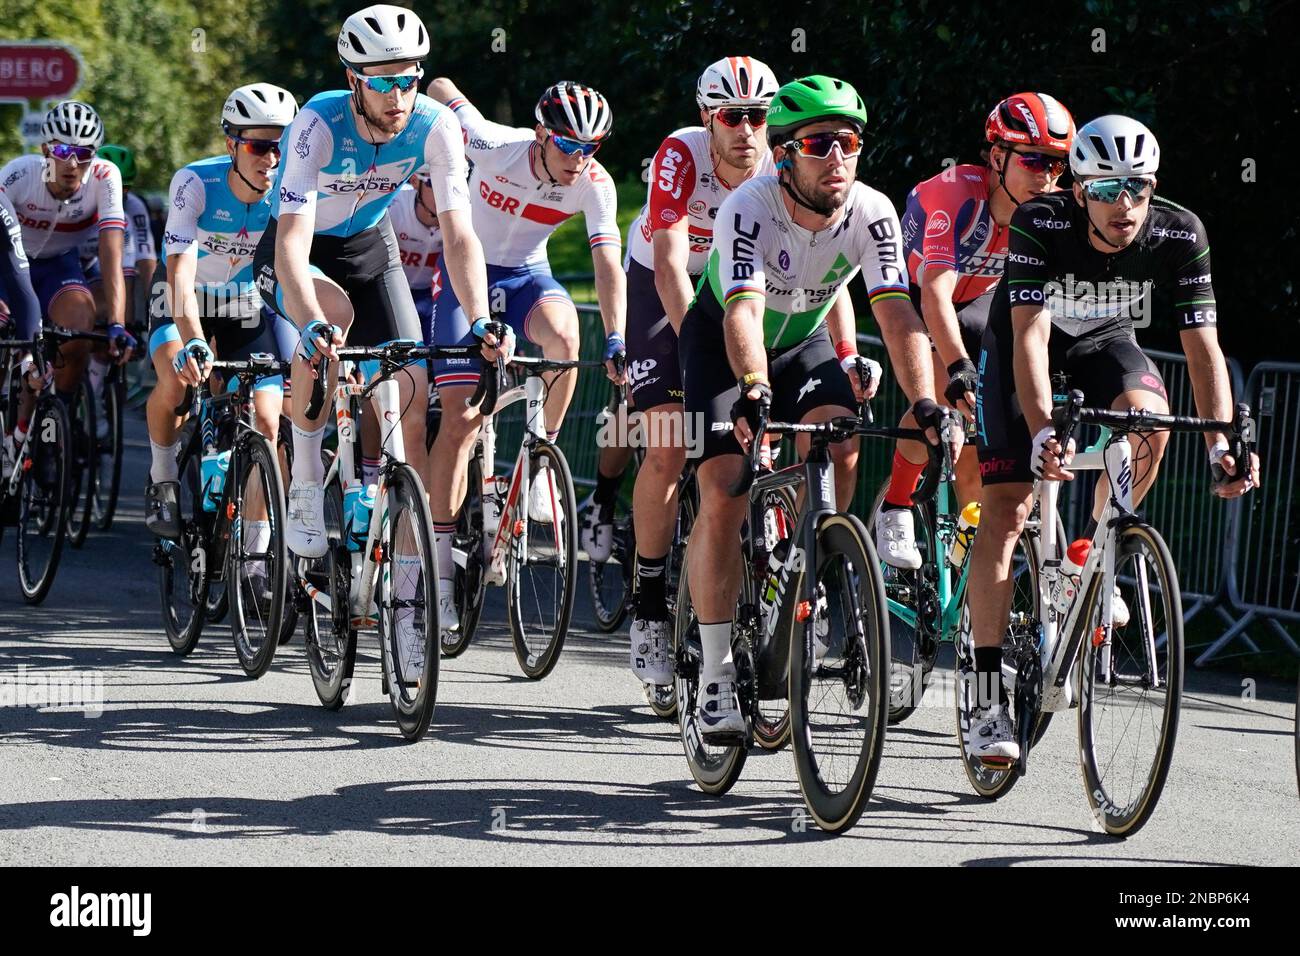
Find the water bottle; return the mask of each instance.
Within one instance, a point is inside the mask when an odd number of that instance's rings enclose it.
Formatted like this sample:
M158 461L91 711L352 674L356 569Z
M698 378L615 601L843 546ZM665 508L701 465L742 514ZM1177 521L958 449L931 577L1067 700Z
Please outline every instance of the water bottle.
M201 459L202 507L206 512L215 512L221 499L230 460L230 451L217 452L214 445L206 445Z
M763 588L760 598L762 616L765 626L777 599L780 574L784 563L784 559L789 550L791 540L787 538L778 543L769 553Z
M1078 591L1081 571L1087 560L1091 545L1091 540L1080 538L1070 544L1060 565L1058 578L1052 594L1052 603L1058 614L1063 615L1067 613Z
M957 530L949 555L949 561L954 569L960 569L967 555L980 520L980 502L974 501L969 503L961 510L958 521Z
M344 524L348 531L346 539L347 547L350 552L360 552L364 547L367 540L376 491L376 485L362 485L359 481L353 480L345 485L344 494Z

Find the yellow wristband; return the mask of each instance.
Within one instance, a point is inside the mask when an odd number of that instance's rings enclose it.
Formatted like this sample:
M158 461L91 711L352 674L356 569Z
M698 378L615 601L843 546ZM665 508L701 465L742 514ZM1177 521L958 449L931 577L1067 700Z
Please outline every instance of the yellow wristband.
M760 383L771 386L766 373L760 372L749 372L740 378L740 384L742 388L747 388L753 384Z

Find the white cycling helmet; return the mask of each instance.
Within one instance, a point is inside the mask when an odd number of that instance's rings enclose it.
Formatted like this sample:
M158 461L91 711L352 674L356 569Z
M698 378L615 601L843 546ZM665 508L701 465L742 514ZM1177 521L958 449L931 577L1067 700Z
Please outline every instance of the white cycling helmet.
M292 94L282 88L266 83L252 83L237 88L226 99L222 113L222 126L227 133L249 128L268 127L284 128L291 124L298 111L298 106Z
M1074 177L1117 176L1138 176L1152 174L1158 170L1160 153L1158 143L1153 133L1141 122L1124 116L1112 114L1099 117L1079 128L1074 138L1070 152L1070 166Z
M535 107L535 118L544 128L561 136L589 143L602 141L612 130L612 111L606 98L594 88L571 81L561 81L547 88Z
M358 70L366 67L426 59L430 49L429 35L421 19L411 10L387 4L376 4L359 11L347 18L340 31L337 43L339 56L345 65Z
M705 110L731 106L768 106L779 86L775 73L765 64L751 56L724 57L708 66L701 75L697 83L697 104Z
M47 142L57 141L72 146L84 146L97 149L104 141L104 130L102 121L94 109L84 102L73 100L66 100L58 103L47 112L42 129L43 140Z

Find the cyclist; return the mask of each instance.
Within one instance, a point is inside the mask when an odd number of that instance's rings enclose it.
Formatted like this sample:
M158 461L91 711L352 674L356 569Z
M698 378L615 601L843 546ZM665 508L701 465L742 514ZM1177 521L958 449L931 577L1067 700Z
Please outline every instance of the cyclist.
M613 181L593 156L611 132L613 115L604 95L584 85L564 80L549 87L536 104L534 128L513 128L487 121L447 78L434 79L428 93L454 110L464 127L467 156L475 163L469 191L474 227L483 243L494 313L514 331L540 347L547 359L577 359L580 331L577 313L567 290L552 276L545 248L549 237L560 224L581 210L585 218L599 304L606 333L605 357L611 378L622 378L614 363L623 353L625 296ZM451 537L464 496L468 459L481 420L477 410L464 407L480 376L476 364L465 360L443 360L434 363L435 381L441 398L442 417L431 455L431 509L441 568L440 601L452 609ZM444 287L439 294L435 324L436 342L441 345L465 344L473 336L472 310L464 308L457 289ZM545 412L547 433L556 436L576 384L576 375L561 373L552 379ZM554 493L548 470L542 470L531 484L529 508L533 520L548 521ZM454 628L455 613L443 615L443 627Z
M197 386L209 375L208 363L218 355L227 360L245 359L255 353L269 353L287 361L297 340L290 323L264 307L252 280L253 253L269 219L271 177L280 159L280 137L298 111L290 92L264 82L235 88L224 102L221 125L227 141L225 154L195 161L179 170L171 180L164 246L167 277L165 290L152 299L148 351L158 379L146 405L152 460L146 495L146 526L157 536L176 539L180 533L177 420L173 411L184 398L186 386ZM283 397L282 376L261 379L254 395L254 417L256 428L274 442L277 438ZM264 551L272 532L264 516L251 517L247 537L251 551Z
M487 294L481 246L471 227L462 131L454 113L416 90L431 43L424 24L410 10L382 4L365 8L344 21L337 44L349 88L313 96L286 133L284 159L277 178L271 218L254 257L258 284L269 305L294 320L302 331L293 370L294 455L286 535L289 549L311 559L326 554L321 443L333 400L332 389L315 420L306 416L312 378L323 355L333 361L345 335L356 345L378 345L397 340L420 341L420 323L402 268L392 223L386 214L400 187L423 162L428 164L444 245L446 271L466 314L487 323ZM422 664L423 640L411 607L397 614L403 668ZM420 471L425 445L425 415L402 416L406 458ZM412 364L397 379L404 409L418 396L422 410L428 392L424 367ZM397 554L398 595L413 597L418 581L418 556ZM499 340L484 328L489 357Z
M0 191L0 336L9 337L15 334L21 339L33 339L40 327L41 319L40 305L31 283L29 263L23 245L21 227L8 197ZM13 461L13 448L25 438L35 397L24 392L14 423L14 434L1 436L10 446L7 461ZM36 373L33 359L29 351L20 357L20 367L31 391L39 390L43 384Z
M1069 110L1048 94L1025 92L1004 99L987 115L985 165L957 165L917 185L909 194L901 223L912 298L934 342L937 381L946 381L945 402L972 419L976 369L971 357L977 356L993 293L1004 268L1011 215L1020 203L1054 190L1067 164L1067 153L1075 126ZM919 568L923 559L916 546L910 499L926 463L924 454L917 463L904 456L901 443L894 456L890 480L876 525L876 543L881 559L897 568ZM969 449L955 467L959 505L979 499L980 480L975 452Z
M828 316L834 299L859 270L864 270L873 313L881 328L905 393L914 400L913 413L935 442L947 416L935 401L928 339L909 299L897 215L886 196L854 179L867 116L862 100L850 84L825 76L807 76L780 87L767 117L767 136L779 172L744 183L722 202L704 280L681 325L680 346L687 415L705 423L702 457L697 473L701 500L688 551L688 575L708 586L691 589L700 625L703 656L698 717L705 738L731 738L743 731L731 654L731 625L739 584L739 535L747 503L728 494L763 407L780 420L815 422L851 412L869 362L857 355L853 325ZM856 443L847 441L832 448L839 506L851 500ZM947 429L957 449L961 441L959 430Z
M1218 343L1208 241L1203 224L1193 212L1154 195L1161 153L1155 136L1142 122L1109 114L1080 127L1070 150L1073 189L1024 202L1013 214L1007 264L983 335L977 396L978 449L984 488L980 527L973 546L969 588L978 702L966 748L986 765L1001 769L1019 759L1001 682L1001 645L1011 604L1010 557L1029 510L1033 479L1074 480L1068 468L1074 447L1062 448L1053 433L1051 372L1064 371L1092 406L1168 413L1168 397L1157 369L1136 344L1133 330L1158 311L1176 318L1199 416L1226 421L1233 411L1227 368ZM1238 497L1259 484L1257 455L1248 463L1233 462L1225 435L1206 435L1213 493L1224 498ZM1140 502L1154 481L1168 434L1145 434L1134 453L1133 499ZM1095 512L1085 538L1095 533ZM1240 463L1242 476L1230 478Z
M0 169L0 191L8 195L22 230L23 244L30 261L30 277L43 315L51 324L78 331L92 331L95 319L95 304L82 271L79 250L87 236L96 235L98 255L103 269L111 355L119 362L127 361L136 343L125 327L124 234L126 228L120 174L113 164L94 155L104 136L102 120L87 103L67 99L53 106L44 117L42 153L18 156ZM62 363L55 371L55 388L61 399L70 404L85 371L90 349L87 341L66 342L60 350Z

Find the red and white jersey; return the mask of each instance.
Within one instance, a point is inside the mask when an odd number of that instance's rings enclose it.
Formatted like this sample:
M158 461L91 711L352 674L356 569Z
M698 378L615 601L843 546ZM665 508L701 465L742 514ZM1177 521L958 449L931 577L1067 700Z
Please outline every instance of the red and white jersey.
M24 248L31 259L49 258L81 246L86 237L107 229L126 229L120 172L114 164L99 157L93 158L81 185L68 200L57 199L50 193L44 178L46 159L39 154L25 154L10 161L0 171L0 190L8 195L22 229Z
M148 207L136 192L127 192L124 196L124 210L126 214L126 224L122 255L124 274L129 277L136 275L136 263L141 260L157 260L157 253L150 223ZM83 268L88 269L92 264L96 265L99 252L98 232L88 232L82 242L80 252Z
M698 275L704 271L712 246L714 223L718 208L736 184L725 183L716 173L710 147L710 134L706 128L697 126L679 129L668 136L660 146L650 166L647 202L629 229L628 256L646 268L653 269L653 234L684 219L688 221L689 255L687 270L690 275ZM751 178L775 174L775 167L770 152L766 152Z
M572 187L553 183L545 178L540 147L531 128L512 128L486 120L466 99L456 98L449 103L465 131L466 156L475 164L470 182L472 222L488 264L510 268L548 264L546 246L549 236L562 223L580 210L585 216L590 248L621 245L616 216L617 198L614 183L599 162L592 158L578 181Z
M411 185L404 185L399 190L388 211L397 239L402 266L409 286L414 290L431 289L436 293L440 288L440 259L442 251L442 240L440 230L437 226L427 226L418 219L416 209L416 191Z

